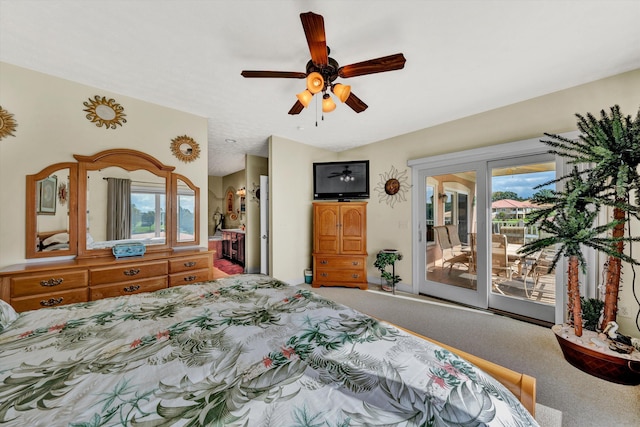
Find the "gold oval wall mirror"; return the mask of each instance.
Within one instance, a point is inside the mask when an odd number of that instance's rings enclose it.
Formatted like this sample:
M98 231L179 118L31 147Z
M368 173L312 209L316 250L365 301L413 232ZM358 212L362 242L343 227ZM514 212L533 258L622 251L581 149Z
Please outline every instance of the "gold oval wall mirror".
M171 145L171 150L175 157L184 162L189 162L193 161L199 157L200 152L200 148L197 142L192 138L188 136L184 135L185 136L179 136L173 139Z
M89 98L89 101L82 104L87 108L82 111L87 112L86 118L99 127L105 126L108 129L116 129L116 125L122 126L122 123L126 123L124 108L113 99L109 99L96 95L93 99Z

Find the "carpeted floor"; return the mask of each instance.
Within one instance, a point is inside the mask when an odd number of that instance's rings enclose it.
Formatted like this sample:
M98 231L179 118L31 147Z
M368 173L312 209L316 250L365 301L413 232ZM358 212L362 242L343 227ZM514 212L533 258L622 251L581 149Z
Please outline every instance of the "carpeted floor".
M370 290L362 291L358 289L333 287L312 288L305 283L300 286L365 313L385 320L509 368L535 377L537 381L537 402L542 406L538 417L542 427L607 426L623 427L640 426L640 386L627 386L615 384L593 377L569 365L564 359L551 329L502 316L399 292L395 295L379 290L379 286L370 284Z
M244 267L238 264L232 262L226 259L215 259L214 262L214 266L225 273L231 275L236 274L240 274L244 272Z

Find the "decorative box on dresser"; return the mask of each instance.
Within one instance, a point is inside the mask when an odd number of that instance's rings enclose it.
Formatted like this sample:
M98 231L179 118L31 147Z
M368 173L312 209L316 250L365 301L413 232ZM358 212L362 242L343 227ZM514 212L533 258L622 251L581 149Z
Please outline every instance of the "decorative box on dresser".
M0 298L9 302L18 312L73 303L98 300L104 298L158 290L163 288L205 281L213 279L213 252L203 248L194 249L177 249L167 253L154 253L139 257L117 259L104 257L52 262L41 262L13 265L0 270Z
M366 290L368 286L366 268L367 253L366 244L366 202L314 202L313 207L313 222L314 236L313 259L313 287L332 286L358 287Z

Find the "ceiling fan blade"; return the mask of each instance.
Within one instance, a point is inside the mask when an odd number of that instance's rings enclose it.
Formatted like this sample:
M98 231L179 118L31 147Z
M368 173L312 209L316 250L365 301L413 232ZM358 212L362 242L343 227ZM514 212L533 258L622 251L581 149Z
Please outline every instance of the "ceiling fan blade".
M292 115L296 115L300 113L304 108L303 104L298 100L296 102L289 111L288 114Z
M300 16L310 52L312 62L317 66L324 66L328 65L328 53L326 43L326 38L324 26L324 21L322 16L311 12L301 13Z
M246 78L289 78L302 79L306 78L306 74L301 72L295 72L273 71L263 71L243 70L241 73L242 76Z
M401 69L404 67L406 60L402 53L396 54L369 60L344 66L343 66L338 69L338 75L343 78L347 78L364 75Z
M366 104L361 100L352 92L351 92L345 103L350 107L357 113L359 113L367 109L368 105Z

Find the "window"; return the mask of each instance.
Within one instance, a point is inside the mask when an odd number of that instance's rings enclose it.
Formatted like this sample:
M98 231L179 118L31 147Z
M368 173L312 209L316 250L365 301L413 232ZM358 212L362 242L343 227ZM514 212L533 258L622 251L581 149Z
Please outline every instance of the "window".
M166 237L166 214L165 210L166 202L165 188L143 183L132 183L131 192L131 237L137 239L159 237Z

